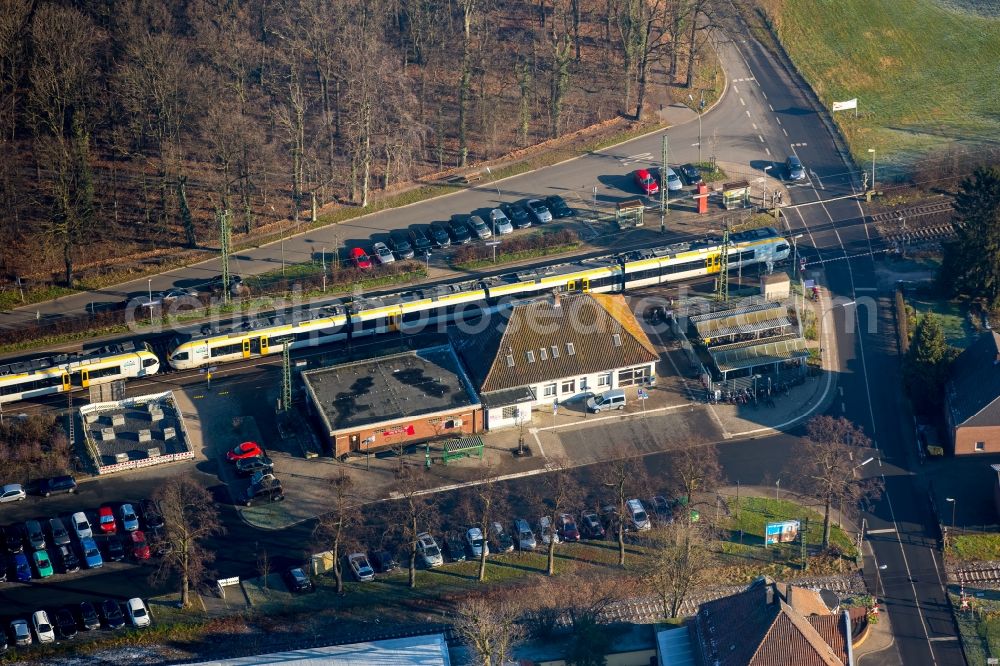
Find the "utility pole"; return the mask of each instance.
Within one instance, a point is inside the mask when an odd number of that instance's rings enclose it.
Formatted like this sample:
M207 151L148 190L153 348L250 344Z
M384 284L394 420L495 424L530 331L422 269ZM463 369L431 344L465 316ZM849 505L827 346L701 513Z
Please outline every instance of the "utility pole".
M218 215L220 226L220 239L223 298L223 302L228 304L230 299L230 277L229 260L231 239L230 218L228 209L219 211Z
M728 264L730 244L729 231L729 221L727 217L724 222L723 240L722 244L721 253L719 257L719 272L717 277L716 290L716 295L717 299L728 303L729 297Z
M660 230L661 234L665 233L665 223L667 204L667 178L666 178L668 166L667 162L668 150L668 139L665 134L662 138L660 178Z
M290 347L293 338L287 337L276 341L282 343L282 393L280 410L285 413L289 412L291 408L292 396L292 375L291 370Z
M326 252L325 246L324 246L321 253L322 271L322 287L324 294L326 291L326 283L327 279L325 258Z

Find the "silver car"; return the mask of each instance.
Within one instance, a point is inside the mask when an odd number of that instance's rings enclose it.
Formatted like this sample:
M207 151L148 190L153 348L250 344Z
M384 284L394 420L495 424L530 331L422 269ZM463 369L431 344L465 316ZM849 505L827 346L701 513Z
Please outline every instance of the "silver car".
M534 550L537 544L534 534L527 520L520 518L514 521L513 526L514 539L519 550L526 551Z
M552 215L545 204L541 200L535 199L527 201L525 205L528 209L535 222L540 223L547 223L552 221Z
M474 232L480 240L483 240L492 237L492 233L489 227L481 217L474 215L469 218L469 224Z
M355 553L348 556L348 562L351 570L354 576L358 581L367 582L374 580L375 573L368 560L366 555L361 553Z
M552 541L557 544L560 544L560 539L555 529L549 516L541 516L539 519L539 533L543 544L548 545Z
M505 235L513 232L513 225L501 209L497 208L490 211L490 220L497 235Z
M441 566L444 562L442 554L440 549L433 537L427 533L420 533L417 538L417 553L422 558L425 565L429 568Z

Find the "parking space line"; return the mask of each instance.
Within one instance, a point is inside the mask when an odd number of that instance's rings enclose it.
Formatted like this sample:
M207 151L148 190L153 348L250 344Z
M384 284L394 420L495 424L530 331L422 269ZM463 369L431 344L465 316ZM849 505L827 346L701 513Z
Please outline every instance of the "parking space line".
M528 431L534 438L538 446L540 452L543 458L547 457L546 456L542 444L538 435L539 428L532 428Z
M543 431L556 430L585 424L590 424L608 420L625 419L636 417L641 418L646 415L686 408L690 407L693 403L684 403L677 405L673 405L659 408L647 409L644 411L639 411L600 417L587 418L583 421L555 425L538 428L532 430L539 431Z

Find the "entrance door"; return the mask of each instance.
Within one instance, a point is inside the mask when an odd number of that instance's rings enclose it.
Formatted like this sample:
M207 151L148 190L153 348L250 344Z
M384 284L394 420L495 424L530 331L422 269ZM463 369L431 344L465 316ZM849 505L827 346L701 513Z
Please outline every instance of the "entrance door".
M242 350L244 359L250 358L251 354L251 339L244 339L242 342Z
M574 280L570 280L567 284L567 292L571 292L575 291L576 287L576 281Z
M62 391L67 391L71 390L71 379L70 374L64 373L61 378L62 384Z
M88 388L90 384L89 381L89 370L85 369L81 369L81 387Z
M387 318L387 323L386 328L388 332L398 332L400 328L401 315L389 315Z
M269 339L265 336L261 336L259 339L260 354L265 355L269 353Z
M582 279L582 292L586 293L590 291L590 282L589 278L585 277L583 278Z

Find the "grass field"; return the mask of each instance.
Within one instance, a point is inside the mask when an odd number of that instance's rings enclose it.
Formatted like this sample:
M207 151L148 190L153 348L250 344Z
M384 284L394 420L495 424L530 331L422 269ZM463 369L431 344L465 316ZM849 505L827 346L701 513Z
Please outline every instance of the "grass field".
M852 111L835 114L858 164L870 163L869 148L874 148L881 168L910 166L915 159L958 140L973 144L993 141L1000 131L1000 86L996 85L997 64L1000 60L1000 19L958 9L962 5L954 2L950 8L933 0L839 0L835 2L796 2L777 0L767 4L780 7L775 22L779 36L796 65L810 81L824 105L855 98L859 100L859 116L856 120Z
M933 312L937 315L948 343L961 349L966 348L975 338L977 334L973 329L966 315L968 311L968 305L956 301L940 299L918 292L914 294L907 293L906 303L915 310L918 316Z
M949 555L963 561L979 561L1000 560L1000 534L971 534L954 537L949 544Z
M808 520L809 524L806 539L807 544L811 546L819 545L822 540L822 514L791 501L761 497L742 497L740 501L740 508L737 513L735 498L728 498L730 518L722 524L729 531L731 540L742 530L743 534L743 544L763 545L765 523L792 520ZM852 555L855 551L853 539L834 523L831 528L831 542L840 548L845 554Z

